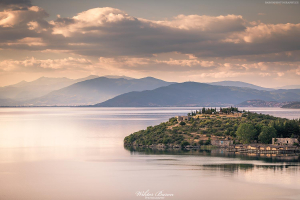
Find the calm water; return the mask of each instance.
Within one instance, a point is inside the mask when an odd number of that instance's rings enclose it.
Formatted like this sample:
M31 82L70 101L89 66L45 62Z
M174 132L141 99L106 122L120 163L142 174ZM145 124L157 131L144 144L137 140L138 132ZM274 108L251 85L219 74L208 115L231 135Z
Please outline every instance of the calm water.
M186 152L173 154L161 152L139 152L124 150L123 145L123 138L131 133L166 120L171 117L180 114L185 114L196 108L0 108L0 200L100 200L119 199L123 200L144 199L146 197L136 196L136 192L149 190L149 194L161 191L166 194L173 194L174 196L164 198L170 200L193 199L231 199L247 199L251 200L258 199L269 200L300 199L300 165L297 158L291 161L273 162L269 159L249 158L234 156L229 156L221 153L205 152ZM300 110L273 108L240 108L287 118L300 118Z

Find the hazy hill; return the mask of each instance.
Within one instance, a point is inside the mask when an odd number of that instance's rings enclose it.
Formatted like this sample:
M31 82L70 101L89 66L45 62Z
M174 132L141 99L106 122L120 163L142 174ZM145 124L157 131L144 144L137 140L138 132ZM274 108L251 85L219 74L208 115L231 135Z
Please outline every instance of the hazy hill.
M287 104L282 106L282 108L295 108L300 109L300 102L292 102L294 103Z
M87 77L79 79L58 78L54 78L42 77L38 79L31 82L22 81L16 84L8 86L2 87L0 87L0 99L3 99L3 103L5 98L8 101L23 101L43 96L55 90L59 90L60 89L71 85L78 82L95 78L99 77L97 76L92 75Z
M284 105L288 104L288 102L283 102L271 101L255 100L249 100L245 101L236 105L236 106L241 107L280 107Z
M123 78L129 80L131 80L135 78L124 76L110 75L104 75L106 76L101 76L104 77L112 79L116 79Z
M207 83L211 85L228 86L243 87L252 88L250 89L265 90L267 91L276 90L271 88L266 88L244 82L238 81L219 81L221 82L217 82Z
M15 106L19 104L20 102L10 99L0 99L0 106Z
M260 99L266 101L291 101L300 100L300 90L287 90L265 91L247 88L221 86L217 86L208 84L192 82L187 82L183 83L178 83L148 91L136 92L131 92L124 94L118 96L102 103L97 104L94 106L121 107L131 107L154 106L217 106L234 105L250 99Z
M277 89L300 89L300 85L289 85L285 86L276 88Z
M107 100L121 94L133 91L138 91L149 90L164 86L170 85L171 83L150 77L139 79L112 78L99 77L94 79L84 81L76 83L67 87L52 92L48 94L38 98L24 102L23 106L24 105L46 106L51 105L86 105L93 104Z

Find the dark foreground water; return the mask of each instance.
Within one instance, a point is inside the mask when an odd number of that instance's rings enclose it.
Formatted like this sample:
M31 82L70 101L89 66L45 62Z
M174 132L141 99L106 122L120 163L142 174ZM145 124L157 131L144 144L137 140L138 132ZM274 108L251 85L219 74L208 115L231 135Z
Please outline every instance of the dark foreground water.
M145 128L150 125L155 125L177 114L185 114L196 108L0 108L0 200L103 200L116 199L125 200L144 199L143 192L154 197L148 196L148 199L159 199L154 195L158 192L170 196L163 198L168 200L199 199L220 199L253 200L257 199L268 200L283 200L300 199L300 164L298 156L284 160L251 156L243 156L228 154L221 151L201 151L179 152L147 151L130 151L123 148L123 138L131 133ZM248 108L259 113L268 113L279 117L300 118L300 110L273 108Z

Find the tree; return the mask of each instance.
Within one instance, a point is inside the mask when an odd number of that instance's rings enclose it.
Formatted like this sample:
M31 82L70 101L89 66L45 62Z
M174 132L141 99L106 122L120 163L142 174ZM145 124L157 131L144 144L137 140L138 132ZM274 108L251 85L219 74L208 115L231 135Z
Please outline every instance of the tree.
M240 124L237 130L236 134L238 138L242 143L247 144L251 142L255 137L257 132L253 125L251 124L245 123L241 123L243 124Z
M177 118L175 117L173 117L169 119L169 122L172 123L176 123L177 122Z
M261 143L267 144L271 143L272 139L272 138L276 138L277 132L276 134L276 129L273 127L267 126L263 126L261 129L261 131L258 137L258 138Z

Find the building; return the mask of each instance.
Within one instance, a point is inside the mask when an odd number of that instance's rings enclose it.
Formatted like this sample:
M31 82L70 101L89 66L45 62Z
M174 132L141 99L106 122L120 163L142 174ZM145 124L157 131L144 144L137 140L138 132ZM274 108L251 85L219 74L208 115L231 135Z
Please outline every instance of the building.
M272 144L275 145L275 144L280 145L293 145L295 143L299 143L298 139L296 138L272 138Z
M192 118L189 116L176 116L178 122L184 121L188 121Z

